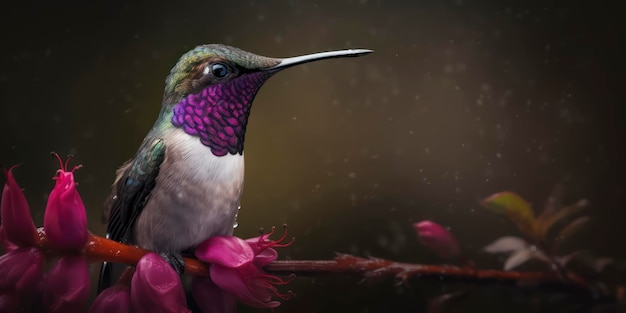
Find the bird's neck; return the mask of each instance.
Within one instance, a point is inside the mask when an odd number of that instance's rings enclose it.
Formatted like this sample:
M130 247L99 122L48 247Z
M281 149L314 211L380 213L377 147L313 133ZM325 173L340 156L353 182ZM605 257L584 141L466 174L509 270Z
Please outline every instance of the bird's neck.
M176 127L182 128L189 135L199 137L201 143L209 148L214 155L219 156L230 154L242 154L246 127L252 102L261 85L269 78L270 74L263 72L247 73L247 74L222 84L209 86L196 93L189 94L173 106L171 118L171 123Z

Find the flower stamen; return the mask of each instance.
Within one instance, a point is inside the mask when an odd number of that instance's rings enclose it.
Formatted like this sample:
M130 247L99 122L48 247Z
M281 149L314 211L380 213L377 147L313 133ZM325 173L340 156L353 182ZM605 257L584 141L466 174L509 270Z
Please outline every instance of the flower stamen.
M58 171L66 171L67 165L67 161L68 163L70 158L69 157L65 164L63 163L62 159L59 154L53 151L51 151L50 154L56 157L59 162L60 170L57 171L57 175L58 173Z

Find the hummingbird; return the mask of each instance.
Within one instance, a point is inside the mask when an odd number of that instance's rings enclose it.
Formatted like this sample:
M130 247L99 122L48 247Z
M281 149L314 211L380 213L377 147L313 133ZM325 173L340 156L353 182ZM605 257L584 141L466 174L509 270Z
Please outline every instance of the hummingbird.
M180 275L185 266L181 255L212 236L232 235L241 200L244 178L244 141L247 123L253 99L263 84L277 72L296 65L324 59L361 56L374 51L365 49L352 49L317 53L287 58L264 57L233 47L220 44L199 45L181 56L165 80L165 87L161 109L155 124L144 139L134 157L119 168L103 211L103 220L107 225L107 238L154 251L162 255ZM111 263L104 263L101 274L100 289L110 286L113 272Z

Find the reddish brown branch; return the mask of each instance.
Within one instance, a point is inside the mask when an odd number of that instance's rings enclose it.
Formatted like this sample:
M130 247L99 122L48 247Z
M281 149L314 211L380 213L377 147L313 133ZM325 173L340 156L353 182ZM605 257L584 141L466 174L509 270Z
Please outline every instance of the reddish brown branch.
M563 280L562 276L555 272L514 272L494 270L484 270L466 267L459 267L447 265L429 265L402 263L381 259L367 259L344 254L340 254L333 260L296 260L274 261L265 267L268 272L279 274L317 275L335 273L359 275L368 278L389 277L398 279L403 282L411 278L432 279L451 281L467 281L483 283L491 282L525 284L560 287L564 289L576 289L580 291L591 292L591 286L587 281L572 273L568 273L568 281ZM83 251L88 258L94 262L105 261L135 265L141 257L150 251L90 234L89 240ZM193 258L185 258L185 272L194 275L209 276L209 265ZM59 253L48 242L44 231L40 227L38 246L44 250L53 253Z
M329 273L340 273L360 275L366 278L372 278L387 277L396 278L403 282L412 278L454 281L480 282L484 283L493 282L562 287L589 292L592 288L587 281L572 273L568 273L569 281L565 281L558 272L521 272L477 269L468 267L459 267L448 265L430 265L403 263L380 259L367 259L345 254L339 254L334 260L322 261L295 260L291 261L275 261L266 266L266 271L278 274L296 273L300 275L311 275Z

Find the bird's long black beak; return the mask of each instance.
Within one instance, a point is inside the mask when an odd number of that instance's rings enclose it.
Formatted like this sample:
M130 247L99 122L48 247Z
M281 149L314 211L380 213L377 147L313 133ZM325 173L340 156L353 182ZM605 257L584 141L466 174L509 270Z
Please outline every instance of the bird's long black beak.
M345 57L356 57L368 54L373 52L373 50L365 49L346 49L348 50L343 50L323 52L299 56L286 58L278 59L280 61L277 65L267 68L263 69L263 70L275 72L296 65L325 59Z

